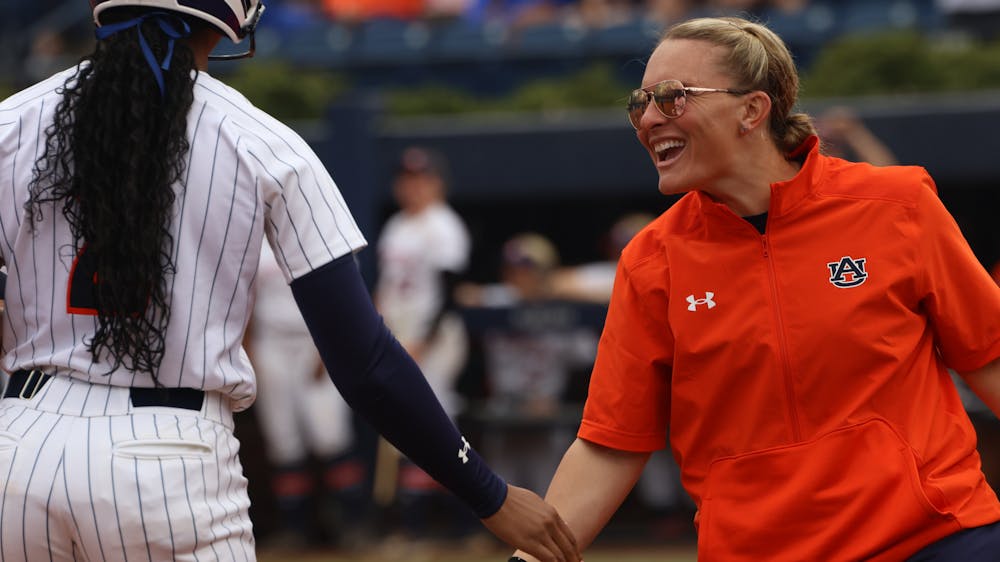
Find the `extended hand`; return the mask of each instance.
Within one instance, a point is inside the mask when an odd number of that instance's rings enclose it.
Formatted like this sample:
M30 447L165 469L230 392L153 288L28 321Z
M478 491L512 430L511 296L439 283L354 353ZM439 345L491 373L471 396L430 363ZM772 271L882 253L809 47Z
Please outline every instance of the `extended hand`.
M512 546L532 555L542 562L578 562L582 560L574 535L555 509L530 490L509 485L507 499L496 514L482 520L483 524L495 535Z

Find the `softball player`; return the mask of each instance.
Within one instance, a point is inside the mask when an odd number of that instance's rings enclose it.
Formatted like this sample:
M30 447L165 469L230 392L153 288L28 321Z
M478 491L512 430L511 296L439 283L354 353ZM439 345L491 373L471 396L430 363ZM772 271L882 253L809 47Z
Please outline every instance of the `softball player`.
M45 560L253 560L255 556L246 482L238 458L232 413L250 406L256 393L253 372L241 345L253 302L253 287L263 238L271 245L327 368L345 399L402 451L467 502L495 534L548 560L579 560L573 537L553 509L527 490L509 486L491 471L450 422L418 369L377 316L352 255L366 244L332 179L302 138L205 72L209 54L224 34L237 43L249 35L248 57L254 49L253 31L265 7L257 0L91 0L98 42L83 62L0 102L0 251L0 265L8 268L2 366L11 375L0 402L0 558L6 562Z
M468 357L468 338L462 318L455 312L451 297L454 282L467 266L471 247L470 236L462 219L447 202L448 165L444 155L428 148L413 146L403 150L393 180L392 191L399 210L386 221L376 246L379 270L374 296L377 309L405 349L413 356L445 411L453 418L461 409L461 397L454 387ZM421 469L407 459L398 459L396 452L380 441L375 474L375 500L384 504L398 498L406 531L413 535L422 535L426 530L429 510L438 495L444 493L440 486ZM464 510L451 519L461 533L467 526Z
M279 265L268 244L263 244L256 281L255 304L246 339L247 347L257 379L259 390L254 409L271 466L271 490L275 500L280 528L267 542L269 546L285 548L308 545L322 534L329 539L339 538L348 527L363 519L365 468L358 457L350 453L354 442L354 428L350 410L328 377ZM311 471L310 456L318 462L318 476ZM323 509L313 509L313 496L319 494L317 505ZM317 511L327 517L313 517Z
M394 334L417 361L446 411L453 416L459 412L462 400L453 387L468 356L468 340L461 318L454 312L450 295L452 281L467 268L472 242L463 220L447 202L447 168L443 155L421 147L410 147L403 151L393 185L393 192L400 209L387 220L377 243L379 275L374 291L377 308Z

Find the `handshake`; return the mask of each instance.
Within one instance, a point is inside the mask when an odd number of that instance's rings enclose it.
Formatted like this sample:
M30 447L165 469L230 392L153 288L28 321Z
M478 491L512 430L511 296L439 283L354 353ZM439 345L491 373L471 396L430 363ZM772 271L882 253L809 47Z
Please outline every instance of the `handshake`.
M552 506L545 502L532 491L508 484L508 494L504 503L496 514L481 520L492 533L505 542L533 555L542 562L578 562L582 560L575 536L564 521ZM528 562L515 555L508 559L508 562Z

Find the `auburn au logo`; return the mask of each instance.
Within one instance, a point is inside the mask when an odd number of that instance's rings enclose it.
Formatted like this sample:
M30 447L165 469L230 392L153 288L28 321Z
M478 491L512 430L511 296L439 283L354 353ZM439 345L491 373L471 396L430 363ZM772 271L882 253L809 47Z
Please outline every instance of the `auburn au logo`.
M866 281L868 275L865 269L866 258L853 258L849 256L845 256L836 262L829 262L827 265L830 271L830 282L835 286L841 288L847 288L859 286Z

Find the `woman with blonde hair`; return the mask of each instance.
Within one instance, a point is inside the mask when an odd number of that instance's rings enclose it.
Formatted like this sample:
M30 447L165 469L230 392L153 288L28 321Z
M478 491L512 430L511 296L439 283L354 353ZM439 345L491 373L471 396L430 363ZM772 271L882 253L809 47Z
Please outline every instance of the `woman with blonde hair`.
M628 116L658 173L660 193L686 195L634 237L622 254L578 436L564 456L545 497L560 511L584 548L592 542L632 488L651 452L669 445L681 469L683 485L695 503L700 561L993 560L1000 548L1000 503L981 472L975 433L947 371L956 370L995 414L1000 411L1000 292L936 195L934 182L922 168L852 163L823 154L809 116L794 112L799 83L792 57L779 37L760 24L737 18L704 18L683 22L668 30L648 61L642 86L629 96Z

